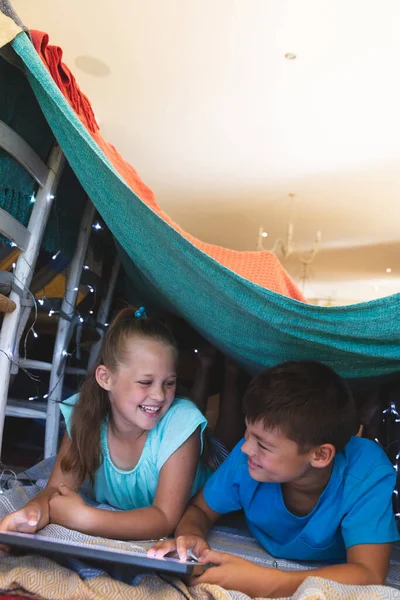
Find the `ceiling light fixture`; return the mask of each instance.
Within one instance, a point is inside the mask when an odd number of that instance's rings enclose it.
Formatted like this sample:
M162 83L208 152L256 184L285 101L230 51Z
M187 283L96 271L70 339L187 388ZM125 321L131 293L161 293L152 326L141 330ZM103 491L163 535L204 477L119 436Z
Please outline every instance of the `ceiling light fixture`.
M295 193L289 193L290 205L290 209L288 226L286 240L278 239L275 242L271 251L285 259L289 258L295 251L294 238L294 219L295 197ZM314 259L320 248L321 240L322 238L321 231L317 231L314 243L309 255L300 255L299 257L302 263L310 264ZM257 243L257 250L264 250L263 243L263 238L267 237L266 233L261 226L260 228Z
M296 54L292 53L286 53L285 56L286 59L289 60L295 60L297 58Z
M391 273L392 269L391 268L387 268L386 271L386 273Z
M257 250L260 251L264 251L265 249L263 246L263 239L267 238L268 237L268 233L260 226L257 239Z
M295 193L289 193L290 205L291 203L290 209L287 233L286 240L281 239L277 239L272 247L271 252L281 257L281 260L288 259L296 250L294 240L294 219L295 197ZM309 274L309 265L312 263L320 249L322 238L321 231L317 231L313 246L310 251L302 254L298 253L298 257L302 266L302 273L300 279L304 290ZM257 250L260 251L266 250L263 246L263 238L267 237L266 233L261 226L260 228L257 243Z

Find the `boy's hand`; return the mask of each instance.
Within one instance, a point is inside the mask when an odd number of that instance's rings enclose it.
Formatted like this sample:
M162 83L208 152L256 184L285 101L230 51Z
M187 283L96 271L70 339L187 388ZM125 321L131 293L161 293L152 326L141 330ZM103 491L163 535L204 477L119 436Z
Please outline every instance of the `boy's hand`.
M273 592L276 587L276 582L279 573L276 569L272 569L256 565L246 560L230 554L210 550L203 553L199 562L214 565L207 569L200 576L189 579L189 585L193 586L199 583L206 583L218 585L228 590L236 590L246 594L252 598L259 596L266 597L274 597Z
M158 542L153 547L148 550L148 556L154 558L161 558L168 554L176 551L180 560L188 560L188 550L190 549L197 558L200 558L204 553L210 549L210 547L204 539L198 536L193 535L189 536L178 536L177 538Z
M56 524L79 531L84 532L88 524L88 516L90 508L76 492L65 485L61 483L56 493L51 497L49 502L50 516L50 522Z

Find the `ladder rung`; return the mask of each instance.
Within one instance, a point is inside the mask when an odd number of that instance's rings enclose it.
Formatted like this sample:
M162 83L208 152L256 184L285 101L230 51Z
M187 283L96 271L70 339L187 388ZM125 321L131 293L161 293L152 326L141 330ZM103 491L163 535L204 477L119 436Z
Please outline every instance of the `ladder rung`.
M0 121L0 147L4 149L8 153L27 170L42 188L45 186L49 173L49 169L27 142L12 129L2 121Z
M20 361L20 366L26 369L34 369L42 371L51 371L52 365L51 363L42 361L26 359L24 359Z
M43 401L35 401L21 400L9 398L7 402L6 409L6 415L8 416L26 418L35 418L46 419L47 402Z
M21 360L20 366L26 369L30 369L50 372L52 368L52 364L47 362L28 359ZM84 375L87 373L87 369L76 367L66 367L65 372L67 374Z
M4 209L0 208L0 233L1 233L15 244L20 250L24 251L27 249L31 236L30 231L25 227L16 219Z

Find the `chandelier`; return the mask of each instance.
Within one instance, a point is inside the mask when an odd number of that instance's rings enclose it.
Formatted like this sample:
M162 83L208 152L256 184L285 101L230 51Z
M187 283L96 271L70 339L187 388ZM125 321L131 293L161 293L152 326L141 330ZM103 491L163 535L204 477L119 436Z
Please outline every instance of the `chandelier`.
M289 193L289 196L291 203L288 226L287 229L287 235L285 240L278 238L275 242L271 250L271 251L284 260L288 259L295 251L294 232L294 219L293 219L295 203L295 193ZM314 259L320 248L322 238L321 231L317 231L313 246L311 251L299 256L300 262L304 265L309 265ZM261 251L266 250L263 244L264 240L268 235L266 231L260 226L257 242L257 250Z
M282 260L286 260L295 252L294 231L294 221L295 193L289 193L290 203L291 203L287 231L287 235L285 240L278 238L275 242L271 250L275 254ZM317 231L312 249L308 252L303 254L299 254L299 258L301 265L300 284L304 292L309 277L309 265L312 263L320 249L322 238L321 231ZM257 250L261 251L265 250L263 243L264 239L268 237L268 233L260 226L257 242Z

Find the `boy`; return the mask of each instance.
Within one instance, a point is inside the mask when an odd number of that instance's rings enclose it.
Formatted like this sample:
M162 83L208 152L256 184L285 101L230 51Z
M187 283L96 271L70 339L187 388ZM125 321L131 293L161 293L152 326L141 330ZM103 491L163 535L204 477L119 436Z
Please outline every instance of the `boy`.
M241 591L251 596L274 597L291 596L306 577L311 574L347 584L384 584L388 569L392 542L400 540L392 509L392 495L395 483L395 470L377 443L356 437L358 423L354 400L345 382L327 366L316 362L288 362L265 371L252 380L243 398L247 430L245 436L190 504L177 527L176 539L158 543L149 551L149 555L161 557L176 549L181 559L186 559L189 548L204 562L214 564L192 583L206 582ZM326 566L312 570L287 572L259 566L232 555L212 551L206 541L207 534L219 515L243 509L249 529L261 545L274 556L294 560L326 562Z

